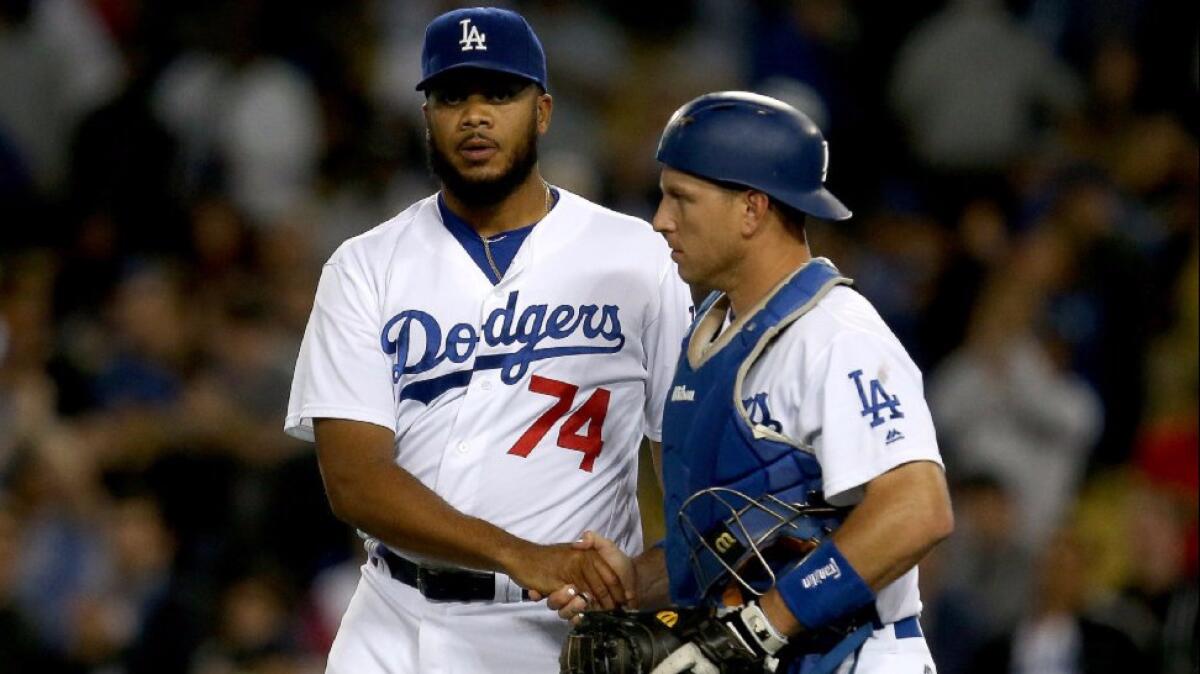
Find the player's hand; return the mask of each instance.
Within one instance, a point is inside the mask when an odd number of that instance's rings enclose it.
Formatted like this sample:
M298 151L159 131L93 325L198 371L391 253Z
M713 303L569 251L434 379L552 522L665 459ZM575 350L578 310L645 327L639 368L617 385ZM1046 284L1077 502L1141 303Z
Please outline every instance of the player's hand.
M622 551L615 543L592 531L585 531L579 540L572 544L573 548L581 550L595 549L602 558L616 573L626 591L624 607L636 609L638 604L636 571L633 560ZM555 610L562 619L578 624L579 618L584 610L598 608L592 605L590 596L581 592L571 584L558 589L546 597L548 609ZM540 601L544 596L535 591L531 591L529 596L536 601Z
M595 550L609 567L616 573L625 590L625 600L623 604L626 608L638 609L638 599L637 590L638 580L633 559L627 555L612 541L592 531L588 530L584 532L580 539L571 545L576 549Z
M570 586L576 589L578 597L587 599L591 607L611 610L627 602L626 586L620 577L604 559L599 550L575 548L571 543L545 546L535 546L517 559L507 573L514 581L531 592L531 596L546 596Z
M549 609L556 611L558 616L574 625L578 625L582 617L583 612L587 610L590 602L586 596L581 596L574 586L567 585L545 597ZM539 601L544 597L535 591L530 591L530 598L535 601Z

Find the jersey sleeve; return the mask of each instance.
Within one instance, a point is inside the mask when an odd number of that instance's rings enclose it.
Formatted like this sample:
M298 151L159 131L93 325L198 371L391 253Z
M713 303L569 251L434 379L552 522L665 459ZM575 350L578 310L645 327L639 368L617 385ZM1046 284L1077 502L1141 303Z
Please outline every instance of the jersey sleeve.
M310 441L314 439L313 418L337 418L371 423L395 430L395 407L390 377L390 364L380 345L377 329L380 324L375 294L351 266L336 255L323 269L311 314L303 337L295 370L284 430L291 436Z
M656 442L661 441L663 412L667 394L672 382L680 353L683 338L690 323L693 306L689 288L678 275L675 265L670 262L660 273L658 310L646 329L645 344L647 378L644 417L645 435Z
M821 420L821 433L812 441L824 475L825 498L838 505L850 505L860 500L863 486L872 479L905 463L924 460L942 464L920 371L897 341L868 333L852 333L839 336L815 364L806 388L815 394L806 397L805 404L816 406L808 411Z

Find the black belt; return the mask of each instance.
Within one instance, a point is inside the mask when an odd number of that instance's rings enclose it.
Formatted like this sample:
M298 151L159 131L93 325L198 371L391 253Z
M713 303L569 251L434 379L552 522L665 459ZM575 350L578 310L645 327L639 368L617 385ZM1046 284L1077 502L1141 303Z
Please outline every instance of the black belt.
M454 569L426 567L400 556L383 546L379 546L375 553L386 563L389 574L392 578L415 588L428 599L435 601L494 601L496 597L495 573ZM528 592L522 588L521 600L528 600Z

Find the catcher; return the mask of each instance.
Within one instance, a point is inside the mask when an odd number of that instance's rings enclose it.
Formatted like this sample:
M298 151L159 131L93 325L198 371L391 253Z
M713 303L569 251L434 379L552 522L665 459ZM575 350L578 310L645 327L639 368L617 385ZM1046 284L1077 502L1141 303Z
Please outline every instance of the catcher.
M598 549L609 564L637 578L630 608L663 607L658 610L587 611L590 598L568 586L550 595L548 605L575 625L559 660L564 674L591 674L759 672L889 674L933 674L936 670L920 628L916 563L954 527L941 460L918 368L875 310L825 258L812 258L805 235L805 215L831 220L846 220L851 212L824 187L829 147L812 120L780 101L748 92L723 92L696 98L674 113L659 143L662 199L653 223L670 245L681 276L691 284L717 290L701 306L684 346L666 406L661 461L667 523L666 541L631 560L609 541L589 531L577 545Z

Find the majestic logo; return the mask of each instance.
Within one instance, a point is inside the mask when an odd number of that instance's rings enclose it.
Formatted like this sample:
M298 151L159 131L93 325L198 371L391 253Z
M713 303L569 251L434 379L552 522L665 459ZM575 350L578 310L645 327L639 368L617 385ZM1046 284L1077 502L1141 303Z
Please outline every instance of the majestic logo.
M862 407L861 416L871 415L872 419L870 425L873 428L885 423L885 419L880 415L884 410L888 410L890 415L888 420L903 418L904 414L899 410L900 402L897 396L889 395L877 378L869 381L870 395L870 402L868 402L867 393L862 381L862 370L855 370L847 376L855 382Z
M819 585L827 579L832 579L836 580L840 578L842 574L840 569L835 559L830 558L828 563L805 576L802 580L802 584L805 589L813 589Z
M478 27L471 24L471 18L466 18L459 22L462 27L462 37L459 42L462 51L478 50L483 51L487 50L486 43L486 34L479 31Z
M885 445L889 445L897 441L904 439L903 433L896 429L890 429L886 435L885 441Z
M677 385L672 389L671 398L672 402L686 401L689 402L694 401L695 397L695 390L689 389L683 385Z
M751 423L764 426L778 433L782 433L782 423L772 417L768 405L768 394L765 392L760 392L749 398L743 400L743 405L746 409Z
M471 368L407 384L400 392L400 400L410 399L428 403L446 390L467 385L474 370L500 369L502 383L511 385L521 380L533 362L544 359L576 355L615 353L623 348L625 342L617 305L560 305L552 309L546 304L531 304L517 311L519 291L509 293L506 305L490 313L480 329L469 323L457 323L444 332L436 318L421 310L406 310L388 320L381 332L381 346L384 353L395 358L391 376L395 384L404 375L415 375L430 371L445 361L457 364L466 362L473 356L480 341L491 347L520 345L510 353L488 354L476 357ZM545 345L579 336L602 344L572 345Z

